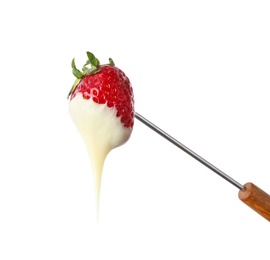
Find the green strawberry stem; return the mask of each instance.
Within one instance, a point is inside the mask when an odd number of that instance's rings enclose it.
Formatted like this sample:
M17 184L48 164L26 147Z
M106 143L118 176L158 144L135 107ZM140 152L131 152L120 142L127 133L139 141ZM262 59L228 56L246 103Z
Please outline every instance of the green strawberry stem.
M93 53L90 52L86 52L88 59L82 68L82 71L78 70L75 64L75 59L73 58L71 63L72 71L73 75L77 78L76 79L69 92L67 98L71 97L70 96L74 91L82 79L87 75L89 75L97 73L100 71L100 65L101 67L99 60L95 57ZM115 66L115 64L111 58L109 58L109 64L104 64L106 65ZM89 66L90 64L90 68Z

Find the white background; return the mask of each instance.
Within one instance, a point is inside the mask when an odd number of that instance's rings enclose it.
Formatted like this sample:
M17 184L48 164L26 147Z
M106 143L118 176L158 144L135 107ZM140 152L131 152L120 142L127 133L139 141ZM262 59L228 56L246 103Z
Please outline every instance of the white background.
M68 114L66 96L74 80L70 66L71 59L75 57L79 68L84 63L87 51L91 51L105 64L110 56L131 80L134 90L137 111L242 184L250 181L270 193L270 126L269 122L270 48L270 1L125 1L121 0L109 1L63 1L51 0L43 1L1 1L0 8L0 68L1 72L0 93L0 259L58 259L128 260L132 259L267 259L269 255L269 222L250 209L238 199L237 189L136 120L133 133L128 143L112 151L105 162L101 195L100 217L97 225L92 174L84 145Z

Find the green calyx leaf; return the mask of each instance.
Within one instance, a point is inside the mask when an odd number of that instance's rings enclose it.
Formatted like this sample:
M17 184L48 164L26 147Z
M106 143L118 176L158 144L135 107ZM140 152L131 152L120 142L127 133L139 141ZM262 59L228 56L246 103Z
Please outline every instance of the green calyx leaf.
M75 59L73 59L71 64L72 70L73 75L78 79L80 79L84 76L83 72L82 72L76 68L75 61Z
M98 67L100 64L99 60L95 57L93 53L89 52L86 52L88 59L87 64L89 61L89 65L90 64L94 67Z
M72 87L69 92L67 97L68 99L70 95L71 95L78 85L80 82L82 80L77 78L72 86Z
M76 79L69 93L67 98L69 98L72 93L73 93L80 82L86 75L89 75L98 73L100 70L100 65L101 67L99 60L95 57L93 53L89 52L86 52L88 58L86 62L82 68L82 71L78 70L75 64L75 59L72 59L71 65L73 74L76 78ZM106 65L115 66L115 65L111 58L109 58L109 64Z
M85 74L86 75L94 74L100 71L99 68L100 64L99 60L95 57L93 53L89 52L86 52L88 59L82 69L82 70ZM90 68L89 66L90 64Z
M115 64L112 58L109 58L109 65L114 66L115 66Z

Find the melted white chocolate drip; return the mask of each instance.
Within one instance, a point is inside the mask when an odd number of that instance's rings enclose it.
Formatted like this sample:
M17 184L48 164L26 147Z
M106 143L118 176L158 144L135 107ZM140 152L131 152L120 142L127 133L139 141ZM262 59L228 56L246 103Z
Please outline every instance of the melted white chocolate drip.
M116 116L117 111L114 107L110 108L105 104L98 104L91 99L85 100L79 92L69 103L69 111L73 121L81 135L86 145L93 170L94 181L96 193L97 215L99 210L100 190L101 184L102 172L105 159L107 155L112 149L125 143L131 135L132 129L126 128L121 122L121 118Z

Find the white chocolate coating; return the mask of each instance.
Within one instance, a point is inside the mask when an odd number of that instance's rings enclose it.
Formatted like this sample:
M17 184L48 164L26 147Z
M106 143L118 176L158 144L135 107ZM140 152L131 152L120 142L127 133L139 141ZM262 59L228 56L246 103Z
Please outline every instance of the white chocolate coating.
M120 117L116 117L117 110L114 107L110 108L105 104L98 104L91 99L85 100L79 92L69 103L69 112L73 121L81 135L86 145L92 166L96 191L97 211L99 207L99 202L101 181L104 162L107 155L112 149L125 143L131 135L132 129L124 127Z

